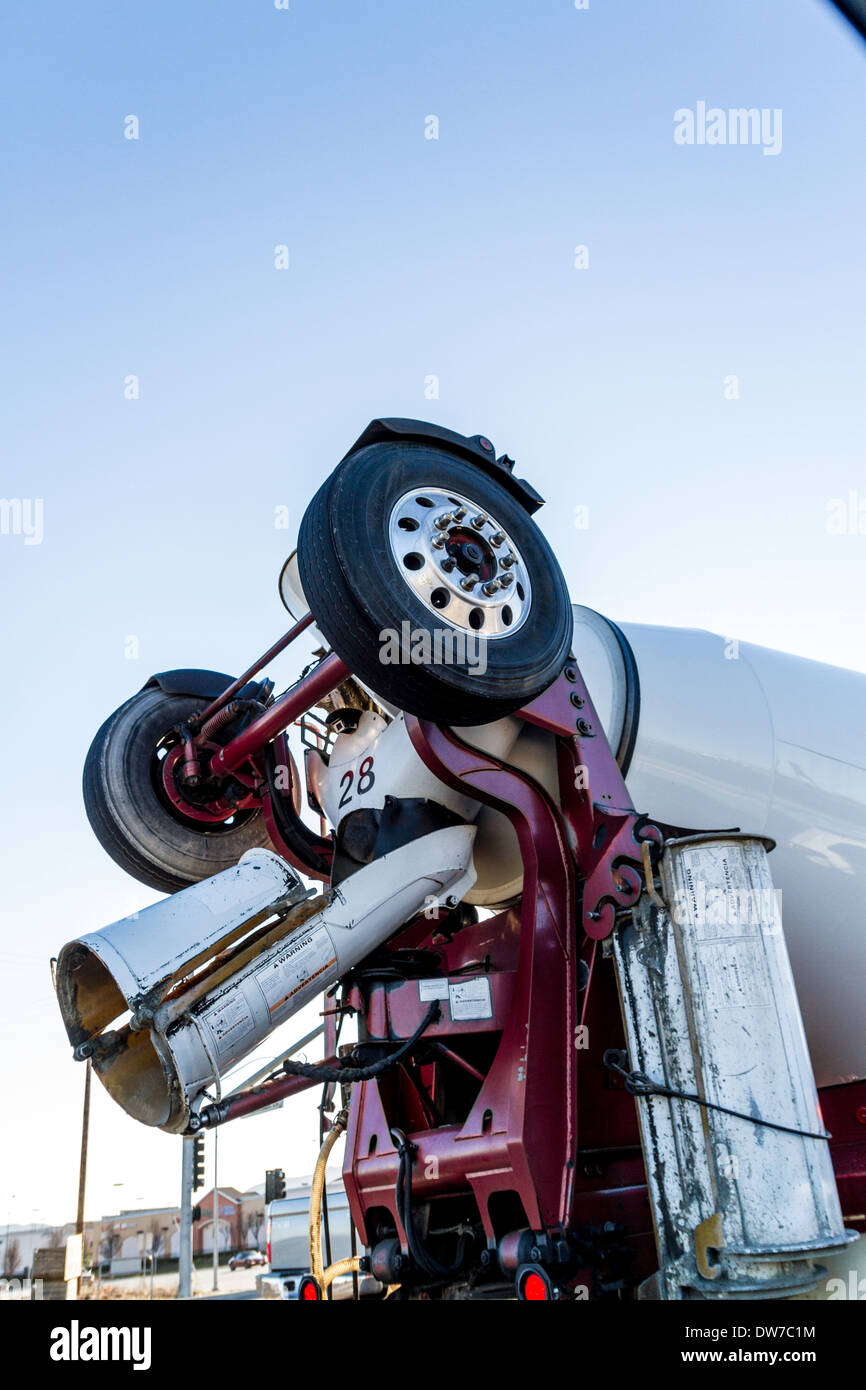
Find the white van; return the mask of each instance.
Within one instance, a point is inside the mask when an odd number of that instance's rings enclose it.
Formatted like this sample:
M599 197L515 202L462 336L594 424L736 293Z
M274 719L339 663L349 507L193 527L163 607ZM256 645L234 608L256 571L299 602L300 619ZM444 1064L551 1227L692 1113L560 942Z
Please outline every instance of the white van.
M267 1253L267 1271L256 1276L256 1287L259 1298L297 1299L301 1278L309 1272L309 1223L310 1185L305 1184L289 1191L286 1197L273 1202L266 1207ZM328 1183L326 1190L332 1263L351 1256L351 1223L347 1198L341 1179ZM332 1287L334 1299L352 1298L352 1275L337 1279ZM366 1297L373 1296L382 1291L381 1285L370 1277L360 1276L360 1294ZM323 1220L322 1239L323 1260L327 1262Z

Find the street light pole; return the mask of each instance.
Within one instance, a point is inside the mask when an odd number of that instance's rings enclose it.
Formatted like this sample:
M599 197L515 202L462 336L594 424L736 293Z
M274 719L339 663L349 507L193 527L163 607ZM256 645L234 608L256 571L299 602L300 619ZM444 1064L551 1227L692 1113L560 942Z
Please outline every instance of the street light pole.
M182 1169L178 1255L178 1299L189 1299L191 1295L192 1271L192 1215L194 1136L184 1136L182 1140Z
M213 1291L218 1291L219 1246L218 1248L219 1228L218 1220L219 1210L218 1165L218 1127L213 1130L214 1148L214 1183L213 1218Z
M84 1101L83 1112L77 1211L75 1233L82 1236L82 1254L83 1252L84 1218L84 1207L86 1176L91 1084L91 1060L88 1056L86 1063ZM81 1295L81 1275L76 1279L76 1295L79 1299Z

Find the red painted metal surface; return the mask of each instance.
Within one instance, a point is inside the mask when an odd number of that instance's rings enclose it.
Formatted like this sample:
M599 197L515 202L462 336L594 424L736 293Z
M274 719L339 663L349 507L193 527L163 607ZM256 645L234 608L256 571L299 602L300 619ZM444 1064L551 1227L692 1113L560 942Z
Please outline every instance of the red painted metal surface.
M202 711L197 714L191 722L199 729L234 697L252 677L259 673L271 660L281 653L305 630L313 623L313 617L311 613L296 624L252 665Z
M204 1126L208 1128L209 1118L206 1112L210 1110L219 1110L219 1125L252 1114L278 1101L322 1084L319 1079L299 1076L287 1076L241 1093L214 1106L205 1108L203 1114ZM334 1057L329 1055L322 1064L335 1065L338 1060Z
M420 1199L453 1192L472 1193L489 1243L498 1236L490 1202L497 1194L516 1193L529 1225L539 1230L566 1226L571 1212L576 1109L574 880L572 859L560 813L545 791L531 779L466 746L450 732L410 717L406 722L415 748L441 780L504 812L515 826L525 866L525 883L520 920L510 913L461 931L452 942L440 944L444 974L472 976L474 964L489 957L485 973L491 984L493 1018L468 1024L442 1018L426 1035L450 1045L459 1036L462 1051L473 1034L485 1036L496 1051L485 1076L460 1123L431 1125L418 1106L411 1138L421 1151L413 1181ZM406 1124L406 1103L394 1105L394 1082L369 1082L354 1089L344 1176L354 1219L362 1232L370 1209L385 1207L405 1241L395 1201L398 1155L389 1128ZM368 1012L367 1028L400 1037L426 1010L416 984L379 991Z
M190 799L178 785L178 772L186 757L184 744L177 744L162 761L161 771L165 793L178 810L191 820L212 824L221 824L240 810L257 807L261 804L261 797L254 793L233 803L220 798L203 804L198 804ZM212 755L217 745L200 745L205 758Z
M663 834L636 812L577 664L569 661L562 675L541 697L521 711L521 717L558 735L560 790L564 814L573 831L578 872L583 880L582 927L590 938L602 939L611 933L616 909L635 905L641 891L640 855L643 839L660 846Z
M267 744L312 706L350 676L349 668L332 652L272 705L268 711L250 724L242 733L222 747L212 760L210 766L211 775L218 778L236 770L249 759L260 753Z
M824 1088L818 1091L823 1123L831 1135L830 1150L839 1191L843 1217L849 1227L866 1232L866 1130L863 1123L866 1118L866 1079Z

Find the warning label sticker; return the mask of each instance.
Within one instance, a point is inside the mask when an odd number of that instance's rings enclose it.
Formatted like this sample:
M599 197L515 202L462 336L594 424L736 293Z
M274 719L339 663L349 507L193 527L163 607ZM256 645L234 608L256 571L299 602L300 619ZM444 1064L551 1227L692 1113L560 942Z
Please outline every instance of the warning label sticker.
M453 1021L469 1021L491 1018L493 1013L490 980L486 977L478 977L449 984L449 993L451 1017Z
M419 980L419 1001L444 1000L449 1000L449 984L447 978L434 978L430 979Z
M214 1007L202 1014L202 1022L206 1023L217 1047L218 1053L228 1053L246 1036L253 1031L255 1026L253 1017L245 998L237 987L227 993Z
M275 956L255 977L271 1016L291 1000L297 1009L327 983L319 979L337 960L332 941L324 926L319 926L305 936L294 939Z
M705 996L711 1007L732 1008L766 1007L773 1003L765 958L760 942L740 941L736 942L702 942L698 944L698 958L703 979Z

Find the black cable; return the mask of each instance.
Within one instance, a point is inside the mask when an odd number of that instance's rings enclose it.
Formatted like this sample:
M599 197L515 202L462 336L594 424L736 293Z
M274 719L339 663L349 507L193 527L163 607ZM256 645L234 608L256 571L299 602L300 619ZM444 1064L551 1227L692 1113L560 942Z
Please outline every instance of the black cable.
M627 1054L620 1050L610 1049L603 1055L603 1063L606 1068L622 1076L628 1093L637 1097L661 1096L692 1102L721 1113L745 1120L755 1125L806 1138L818 1140L829 1140L832 1136L826 1131L815 1133L780 1124L714 1103L696 1094L680 1091L655 1082L639 1071L627 1071L623 1063L628 1061Z
M434 1000L415 1032L394 1052L376 1062L364 1067L344 1067L286 1061L283 1068L286 1075L293 1075L310 1078L316 1080L341 1082L345 1084L372 1079L396 1064L409 1053L426 1029L441 1016L441 1008L439 1000Z
M465 1260L468 1238L464 1233L459 1237L455 1262L450 1266L443 1265L421 1243L415 1228L411 1202L411 1167L417 1149L400 1129L392 1128L389 1133L397 1146L399 1161L395 1193L398 1216L406 1234L410 1254L416 1265L432 1279L447 1279L459 1271Z

